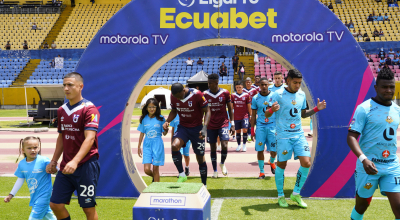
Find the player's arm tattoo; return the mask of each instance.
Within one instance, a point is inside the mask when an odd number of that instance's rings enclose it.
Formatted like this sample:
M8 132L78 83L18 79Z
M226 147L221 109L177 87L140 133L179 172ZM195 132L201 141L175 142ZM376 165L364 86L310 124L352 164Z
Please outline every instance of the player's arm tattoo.
M311 116L315 114L316 112L315 113L313 109L307 110L305 109L301 111L301 116L302 118L306 118Z

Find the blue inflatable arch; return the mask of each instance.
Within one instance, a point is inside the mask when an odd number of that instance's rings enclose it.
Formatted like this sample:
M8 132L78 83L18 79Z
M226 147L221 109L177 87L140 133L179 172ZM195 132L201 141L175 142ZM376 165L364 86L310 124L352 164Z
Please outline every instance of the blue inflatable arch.
M338 18L328 9L317 0L283 0L279 1L239 0L223 0L219 8L212 4L207 0L192 0L187 3L179 0L157 1L136 0L129 3L107 22L92 41L82 56L76 71L84 76L85 82L84 97L93 102L99 109L101 117L98 135L101 167L101 173L97 195L102 196L137 197L146 186L139 173L132 158L130 142L130 122L134 105L141 90L150 77L167 61L184 52L197 47L213 44L229 44L245 46L271 56L288 69L295 68L303 72L304 82L302 89L306 92L308 104L313 108L318 98L327 100L328 108L314 116L313 124L315 133L312 151L312 168L302 191L302 196L327 197L354 197L354 180L353 175L356 158L349 149L346 142L347 129L357 105L373 95L373 77L363 53L352 35Z

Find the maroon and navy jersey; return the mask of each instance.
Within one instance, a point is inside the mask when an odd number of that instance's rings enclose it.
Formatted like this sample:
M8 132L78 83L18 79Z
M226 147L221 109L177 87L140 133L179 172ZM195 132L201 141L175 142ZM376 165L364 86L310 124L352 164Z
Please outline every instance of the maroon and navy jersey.
M249 90L245 88L243 88L243 91L249 94L250 98L250 100L259 92L257 88L255 88L251 87Z
M63 156L62 161L60 165L60 170L62 171L67 163L71 161L76 155L80 149L85 139L84 130L93 130L97 132L99 123L100 116L99 112L96 107L93 103L85 99L84 99L72 106L68 103L66 103L59 108L57 113L58 117L58 132L62 134L63 146ZM99 157L98 148L98 139L96 134L95 140L91 148L86 156L82 159L78 165L78 167L85 163L87 161L94 156Z
M204 92L204 96L208 102L210 108L211 114L210 123L209 121L208 129L220 129L220 128L229 126L229 121L226 109L226 105L231 102L230 92L228 90L220 88L216 94L213 93L209 90L208 90Z
M251 87L256 89L258 92L260 88L258 88L260 87L254 84L253 83Z
M240 94L236 93L233 93L231 97L231 102L233 103L234 113L234 120L242 120L249 117L248 106L249 103L251 103L251 98L249 94L245 92L243 92Z
M180 119L180 125L190 128L195 127L202 125L203 119L203 108L207 107L208 103L204 97L202 92L198 90L190 88L186 96L183 100L179 100L171 95L171 105L172 109L176 109Z

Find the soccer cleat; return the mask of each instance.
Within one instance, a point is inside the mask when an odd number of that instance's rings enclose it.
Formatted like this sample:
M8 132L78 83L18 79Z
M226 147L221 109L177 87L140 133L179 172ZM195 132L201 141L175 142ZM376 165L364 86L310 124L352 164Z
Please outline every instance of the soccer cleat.
M186 182L187 180L187 176L179 176L177 183L178 182Z
M270 163L271 171L274 175L275 174L276 166L276 164L274 163Z
M252 141L251 136L248 136L247 142L251 143Z
M307 204L303 201L301 195L295 195L291 194L290 197L291 200L297 202L299 206L303 208L307 208Z
M246 152L247 150L246 145L243 145L243 147L242 152Z
M284 208L288 207L288 202L287 204L286 200L284 196L282 196L278 198L278 202L279 206Z
M236 150L237 152L241 151L242 147L243 146L239 145L238 146Z
M220 167L223 175L226 176L228 175L228 172L226 167L225 164L220 163Z
M260 179L265 179L265 174L264 173L260 173L259 177L257 178Z
M190 173L189 168L190 167L185 167L185 175L188 176L189 176Z
M214 179L218 178L218 172L216 172L218 171L214 172L212 178L216 178Z

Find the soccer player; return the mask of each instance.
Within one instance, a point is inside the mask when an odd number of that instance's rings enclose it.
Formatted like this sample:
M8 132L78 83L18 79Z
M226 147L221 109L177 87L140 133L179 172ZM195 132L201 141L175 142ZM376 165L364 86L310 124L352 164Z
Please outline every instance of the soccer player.
M73 72L64 76L63 84L65 96L69 101L58 109L58 119L59 117L58 130L59 134L57 139L55 152L50 163L46 168L47 173L55 173L57 162L63 153L63 157L60 167L60 172L58 172L54 183L52 195L50 201L50 206L57 218L58 219L69 220L70 216L64 204L69 204L72 195L75 190L77 191L78 201L80 205L85 213L88 220L99 219L95 208L96 202L96 189L98 180L100 173L97 132L100 115L95 105L82 97L82 91L84 84L82 76L79 73Z
M265 118L265 112L268 106L272 105L271 104L273 92L268 90L268 78L261 78L260 83L260 92L253 97L251 106L252 112L251 124L253 128L256 127L255 133L252 132L252 136L253 142L255 138L255 148L257 152L257 156L260 172L259 179L265 179L264 162L264 153L265 145L267 145L267 151L269 151L271 155L270 159L271 171L274 175L275 173L276 166L274 162L276 157L276 139L275 135L276 131L275 120L275 115L273 115L269 118Z
M400 219L400 166L397 154L397 131L399 124L399 119L400 107L392 102L395 90L395 82L394 75L390 69L384 69L378 74L375 87L376 96L369 99L358 106L354 114L347 137L347 142L352 151L358 158L355 173L356 195L356 203L351 214L351 219L356 220L362 220L365 212L369 206L373 195L378 186L382 195L387 195L396 219ZM359 142L356 140L360 137Z
M186 146L181 148L180 151L180 152L183 156L185 160L185 175L188 176L190 175L189 165L190 161L190 151L191 141L189 140L186 144ZM172 126L171 139L171 145L172 147L172 143L173 137L178 128L179 122L179 115L177 114L176 116L170 124L171 128Z
M250 77L247 77L245 83L245 88L244 86L243 91L249 94L250 98L250 103L251 101L253 96L254 96L258 93L260 88L257 86L252 85L252 82ZM252 127L251 123L249 123L247 131L248 135L248 139L247 142L251 142L251 131ZM258 82L259 80L261 78L258 78ZM251 120L250 118L249 120Z
M209 90L204 92L204 96L208 102L210 107L211 115L210 122L207 129L207 141L210 145L211 149L211 159L214 172L212 178L218 178L217 163L217 140L219 136L221 143L221 158L220 167L223 175L226 176L228 173L225 163L228 151L229 131L229 123L228 115L226 109L227 107L230 116L229 118L233 118L233 114L232 107L230 103L231 98L230 92L225 89L219 88L218 84L219 82L219 76L216 74L210 74L208 77L208 82ZM234 130L232 125L230 131L233 136ZM230 124L234 125L233 119Z
M171 87L171 105L172 109L166 121L163 126L166 130L168 127L170 122L179 114L180 119L180 123L173 137L172 144L172 157L175 165L178 170L179 174L178 182L184 182L188 179L184 172L182 164L182 155L179 150L190 140L191 141L193 150L196 155L196 157L199 167L202 183L207 187L207 166L204 155L205 151L205 143L204 139L206 135L207 129L210 119L211 113L207 101L204 97L202 92L198 90L190 88L184 88L182 84L178 83L174 83ZM202 125L204 115L204 127Z
M298 203L300 207L306 208L307 204L302 199L300 195L301 189L305 182L311 165L310 158L310 150L302 128L301 118L305 118L309 117L317 112L326 108L326 103L324 99L321 103L319 99L316 107L306 111L306 96L303 91L299 91L302 81L302 74L297 69L293 69L288 72L287 83L288 87L281 90L278 90L273 94L272 99L273 104L265 113L266 118L270 118L274 112L276 112L277 152L278 158L275 176L275 180L278 193L278 202L281 207L289 207L285 199L283 190L284 180L284 172L288 160L292 159L292 154L294 154L294 159L299 159L301 165L298 171L296 183L293 192L290 197L290 199Z
M231 95L231 101L233 106L234 112L234 122L236 133L236 137L238 145L236 151L240 151L241 150L244 152L248 151L247 150L246 145L247 137L248 135L247 130L249 126L249 119L251 112L251 107L250 102L251 102L249 94L243 91L243 82L241 81L235 81L235 86L236 92ZM242 150L241 139L241 134L243 131L243 148Z
M255 90L259 91L260 81L261 78L260 75L255 75L255 82L252 86L251 84L251 87L257 89Z
M287 87L287 86L283 84L283 76L281 72L278 71L274 73L273 82L274 80L274 85L269 86L269 90L273 92L275 92L279 89L283 89L283 88Z

